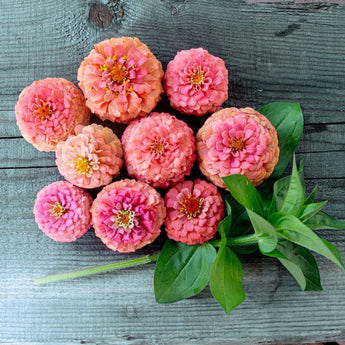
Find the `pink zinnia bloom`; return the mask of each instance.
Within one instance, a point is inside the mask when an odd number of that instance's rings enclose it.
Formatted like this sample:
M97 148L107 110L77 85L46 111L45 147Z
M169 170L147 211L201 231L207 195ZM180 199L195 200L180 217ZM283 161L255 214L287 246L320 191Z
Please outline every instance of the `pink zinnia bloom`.
M132 252L143 247L148 244L152 243L160 233L160 229L166 215L166 211L164 201L156 190L143 182L129 179L124 179L113 183L104 187L98 194L91 207L92 223L96 234L110 249L121 252Z
M40 151L55 151L57 143L66 139L74 131L74 127L79 124L86 125L89 123L90 115L90 110L86 107L84 97L75 85L71 82L62 78L49 78L35 81L30 85L23 89L19 96L15 109L17 124L24 138Z
M91 196L84 190L73 185L66 181L57 181L45 187L38 192L34 206L33 212L35 216L35 220L39 227L47 236L56 241L63 242L71 242L79 238L87 232L91 226L91 220L90 209L92 202Z
M137 117L146 115L152 111L161 98L163 92L162 81L164 73L161 64L145 44L144 44L137 38L125 37L108 39L94 45L94 48L81 64L78 70L78 77L79 85L87 99L86 104L93 112L103 120L107 119L114 122L127 123L131 120Z
M167 216L165 222L165 227L168 237L173 240L183 242L191 245L204 243L212 238L217 231L218 224L223 217L224 209L221 195L219 193L215 185L199 179L193 181L185 181L174 186L166 193L165 200L167 211Z
M165 89L172 107L183 113L200 116L210 112L216 111L228 97L228 71L223 60L208 53L208 51L201 48L186 50L178 52L173 60L169 62L165 75L164 80Z
M207 119L205 123L199 130L197 134L197 148L200 170L207 178L219 187L227 188L221 178L222 177L233 174L244 174L256 187L271 175L279 158L279 151L277 134L276 130L265 116L251 108L246 108L238 109L233 107L220 110Z
M195 138L191 129L186 123L167 113L158 113L154 112L148 117L131 122L123 133L122 140L126 167L129 175L145 182L156 188L167 188L172 185L183 180L185 175L189 175L194 162L196 158Z
M75 129L75 135L71 135L65 142L60 142L57 147L56 154L56 163L60 173L67 180L77 186L85 188L95 188L110 183L114 177L118 176L123 165L123 154L121 142L111 129L97 124L92 124L88 126L77 126Z

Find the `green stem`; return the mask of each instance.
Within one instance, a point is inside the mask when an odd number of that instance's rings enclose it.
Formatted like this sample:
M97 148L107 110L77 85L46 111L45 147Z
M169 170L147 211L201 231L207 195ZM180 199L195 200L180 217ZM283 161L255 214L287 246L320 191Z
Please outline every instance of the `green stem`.
M121 261L101 266L90 268L59 274L43 277L36 280L34 284L39 285L45 284L51 282L63 280L90 275L117 269L135 266L151 262L157 260L159 253L155 253L153 254L139 257L131 260Z
M227 241L227 245L231 247L241 246L245 246L255 244L259 243L258 242L256 234L255 233L249 235L241 236L233 238L228 238ZM220 247L221 240L211 240L213 241L209 241L209 243L218 248Z

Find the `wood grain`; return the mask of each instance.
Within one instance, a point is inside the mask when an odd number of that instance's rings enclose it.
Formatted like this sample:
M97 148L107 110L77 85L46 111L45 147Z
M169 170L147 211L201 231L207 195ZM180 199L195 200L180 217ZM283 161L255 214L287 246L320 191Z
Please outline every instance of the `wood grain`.
M241 258L245 271L244 287L247 295L246 301L226 317L207 289L197 296L174 304L160 305L154 301L152 278L154 265L150 264L140 267L37 287L33 283L36 278L46 275L104 264L157 250L163 244L164 236L134 255L121 255L108 250L91 231L73 244L56 243L43 235L34 222L32 209L36 194L45 185L62 178L54 164L54 153L43 153L36 150L22 138L15 123L14 106L20 91L34 80L49 77L63 77L76 83L77 68L94 44L106 38L118 36L137 36L148 45L165 67L178 50L201 46L224 59L229 71L230 98L223 106L252 106L256 108L274 101L299 102L303 109L306 123L303 138L298 148L298 159L304 158L308 192L317 183L319 187L318 200L329 200L325 211L345 221L345 158L344 154L345 106L345 66L343 62L345 51L345 6L334 4L315 4L287 3L256 4L241 0L224 1L188 0L103 0L98 2L77 0L40 0L34 1L0 0L0 194L1 221L0 226L1 259L0 272L0 344L23 345L43 344L156 345L174 344L229 345L333 341L345 339L344 292L345 274L333 264L318 256L324 292L302 292L291 277L276 261L255 254ZM170 112L185 120L195 131L205 119L182 116L170 108L165 96L156 110ZM321 231L324 237L338 246L344 258L345 242L342 231ZM105 122L120 136L124 127ZM97 5L101 12L89 12ZM102 123L93 116L93 121Z

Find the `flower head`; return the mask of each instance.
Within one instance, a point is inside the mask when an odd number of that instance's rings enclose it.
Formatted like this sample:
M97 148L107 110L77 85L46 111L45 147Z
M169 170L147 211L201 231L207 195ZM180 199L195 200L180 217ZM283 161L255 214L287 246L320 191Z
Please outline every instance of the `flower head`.
M200 116L210 112L215 112L228 97L228 73L223 60L208 53L208 51L201 48L186 50L178 52L173 60L169 62L165 75L164 80L165 89L172 107L183 113Z
M78 77L79 85L87 99L86 104L93 112L103 120L107 119L114 122L127 123L131 120L137 117L146 115L153 110L160 99L163 92L162 81L164 73L161 64L145 44L136 38L126 37L107 39L95 45L94 48L81 64L78 70Z
M157 188L167 188L172 185L183 180L185 175L189 175L193 164L196 158L195 149L195 139L192 131L186 123L167 113L154 113L147 117L131 122L123 133L122 140L126 167L129 175L145 182Z
M34 206L33 212L35 216L35 220L41 230L49 237L56 241L63 242L71 242L79 238L87 232L91 226L91 220L90 209L92 202L91 196L84 190L73 185L66 181L57 181L45 187L38 192Z
M199 179L193 181L185 181L174 186L166 193L165 200L167 211L167 216L165 222L165 227L168 237L174 240L186 243L191 245L196 244L200 244L211 239L217 231L218 224L222 219L224 212L222 198L217 189L217 187L212 184Z
M197 148L200 170L208 179L220 187L226 188L224 183L221 178L222 177L233 174L243 174L252 181L256 187L271 175L278 161L279 155L278 139L276 130L265 116L251 108L245 108L241 109L233 108L225 108L213 114L198 131L197 136Z
M74 131L74 127L79 124L86 125L89 123L90 115L90 110L86 107L84 97L73 83L63 78L48 78L39 81L35 81L30 85L23 89L19 96L15 109L17 124L24 138L40 151L55 151L57 143L66 139Z
M80 187L87 188L95 188L110 183L114 177L118 176L123 165L123 161L122 157L123 153L121 143L117 136L113 132L110 128L104 127L100 125L92 124L88 126L77 126L75 129L75 135L71 135L65 142L60 142L57 147L56 156L56 163L60 173L70 182Z
M103 188L96 198L91 208L92 220L96 235L111 249L121 252L132 252L154 241L160 233L160 228L166 215L166 211L163 200L156 190L145 183L130 179L126 179L111 183Z

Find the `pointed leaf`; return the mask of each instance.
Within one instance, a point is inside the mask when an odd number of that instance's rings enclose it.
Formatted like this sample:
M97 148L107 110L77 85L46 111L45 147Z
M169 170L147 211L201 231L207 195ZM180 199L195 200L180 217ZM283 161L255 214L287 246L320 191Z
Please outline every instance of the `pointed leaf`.
M345 223L332 217L325 212L321 211L319 211L319 212L310 218L305 222L306 225L313 230L328 229L340 230L345 229Z
M276 177L281 176L284 172L288 164L292 154L296 148L301 138L303 130L303 115L299 103L290 103L274 102L264 106L258 110L261 114L265 115L276 129L278 136L278 143L280 150L279 160L271 176Z
M315 198L317 189L317 185L316 185L308 197L305 199L304 204L305 205L307 205L313 203Z
M344 268L342 261L333 252L315 233L297 218L289 214L278 212L273 214L269 217L269 221L273 224L277 231L278 235L285 239L304 247L314 251L324 256L335 263L342 268Z
M287 241L282 241L278 243L277 249L287 258L278 258L278 259L294 277L300 286L302 290L322 290L320 279L320 275L317 263L314 257L311 252L307 249L291 242Z
M327 201L323 201L325 202L313 203L312 203L305 205L302 206L298 215L298 217L302 222L306 222L306 221L317 213L326 205Z
M296 161L294 156L293 161L293 166L292 173L287 193L280 209L277 208L278 211L285 213L289 213L293 215L297 215L304 201L304 195L303 188L297 169Z
M243 273L243 268L241 263L236 254L229 248L223 245L219 250L211 270L210 277L210 288L213 295L224 310L226 314L229 314L233 309L244 301L245 297L245 293L242 285Z
M261 196L252 183L248 178L243 175L239 174L236 174L228 176L222 178L224 182L234 198L243 206L258 214L262 216L263 214L263 204Z
M266 220L262 217L248 209L247 211L253 226L256 234L258 238L258 244L260 251L264 253L273 251L277 244L277 236L275 228Z
M229 215L225 217L219 222L218 226L218 230L219 234L223 237L224 235L226 238L231 231L232 214L230 213Z
M154 290L157 303L166 303L175 302L195 295L204 289L208 282L211 268L217 254L215 248L207 242L201 245L189 245L179 242L175 242L168 239L165 244L157 260L154 277Z

